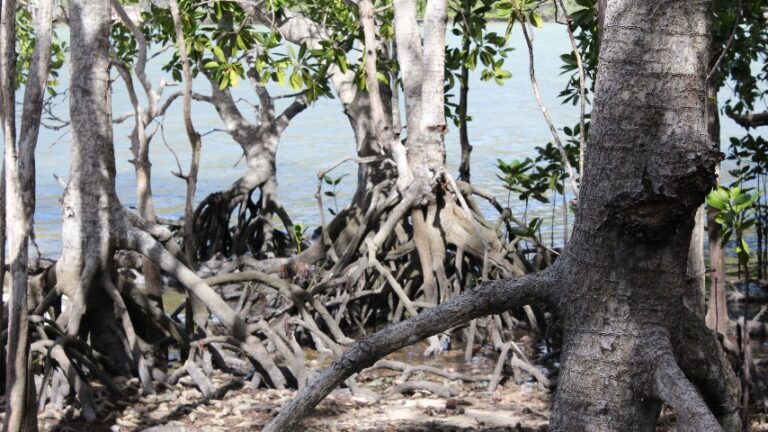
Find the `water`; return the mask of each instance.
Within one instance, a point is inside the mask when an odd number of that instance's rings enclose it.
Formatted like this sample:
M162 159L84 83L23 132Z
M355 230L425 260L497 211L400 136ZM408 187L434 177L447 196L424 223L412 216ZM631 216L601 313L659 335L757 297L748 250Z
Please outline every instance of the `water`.
M497 178L496 159L508 161L535 155L534 148L553 140L533 96L528 75L528 55L518 26L513 33L511 45L516 49L509 54L505 66L513 75L504 86L480 80L478 70L470 78L469 113L473 119L469 126L470 140L474 148L471 167L473 183L493 193L502 202L506 202L506 192ZM284 133L277 156L279 197L295 221L311 226L319 223L318 209L314 196L317 171L355 152L353 133L338 101L324 98L296 117ZM68 175L70 135L42 129L37 152L37 192L36 227L37 241L43 255L57 257L60 251L61 209L59 201L63 191L53 175L66 179ZM192 113L195 126L204 136L197 198L198 202L209 193L226 188L244 172L243 165L235 166L241 154L240 147L224 133L214 130L223 127L214 109L204 102L193 102ZM560 75L560 55L571 49L564 26L552 23L534 31L537 76L544 100L558 129L578 123L579 106L562 105L557 96L567 83L567 76ZM153 164L152 184L157 214L167 217L182 216L185 197L185 183L170 173L178 170L176 160L159 135L151 143L150 157ZM130 139L133 119L114 126L114 138L117 168L117 193L125 206L134 207L136 202L134 170L131 164ZM182 106L180 98L168 112L163 123L167 146L175 151L185 172L189 164L189 146L182 119ZM118 79L113 86L113 110L115 118L132 112L124 84ZM460 152L458 131L452 124L446 138L448 164L452 172L457 172ZM347 203L355 187L353 175L342 180L338 196L340 207ZM148 73L155 85L163 78L170 80L170 76L161 71L163 61L161 56L149 64ZM255 94L245 81L233 90L235 97L256 101ZM740 128L728 118L723 118L722 139L740 134ZM211 92L207 82L200 78L195 81L195 91L205 94ZM354 172L356 168L351 162L332 172L333 176ZM67 119L68 101L64 101L56 107L56 114ZM60 91L68 85L68 70L61 73ZM270 89L273 95L289 93L289 89L274 86ZM545 217L552 210L547 207L538 207L534 213ZM253 117L251 108L242 101L239 105L244 114ZM504 24L490 24L494 31L504 32ZM458 38L449 32L449 44L458 45ZM516 204L512 198L518 215L523 215L522 204ZM166 95L182 89L178 86L166 89ZM290 103L288 99L279 101L278 109ZM489 217L494 217L492 209L484 207ZM559 223L555 236L562 235ZM731 94L723 92L721 101Z

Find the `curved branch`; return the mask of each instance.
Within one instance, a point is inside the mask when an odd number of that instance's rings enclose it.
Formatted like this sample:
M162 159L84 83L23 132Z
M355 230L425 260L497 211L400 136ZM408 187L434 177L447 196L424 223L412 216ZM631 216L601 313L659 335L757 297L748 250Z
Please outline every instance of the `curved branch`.
M296 97L293 103L286 108L279 116L275 121L278 134L282 132L288 125L293 118L297 115L303 111L308 107L307 98L303 94Z
M404 347L475 318L505 311L515 306L522 305L532 301L548 301L553 295L553 289L558 283L560 272L556 265L544 271L513 280L489 282L470 290L451 300L402 322L390 326L383 330L358 341L331 365L321 373L288 405L283 408L278 416L262 430L266 432L294 430L294 426L305 416L328 394L345 379L371 365L386 355Z
M138 47L138 57L135 64L134 70L148 97L150 106L150 112L154 112L160 96L154 90L148 77L145 72L147 60L148 44L144 35L129 16L118 0L111 0L112 7L117 14L120 20L129 30L136 40Z

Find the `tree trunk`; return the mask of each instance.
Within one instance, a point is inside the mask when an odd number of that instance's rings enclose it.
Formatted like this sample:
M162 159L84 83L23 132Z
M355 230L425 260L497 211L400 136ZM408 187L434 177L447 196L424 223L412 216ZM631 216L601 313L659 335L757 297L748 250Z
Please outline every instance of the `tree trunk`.
M255 70L251 69L248 73L252 85L260 100L259 117L257 124L247 121L238 108L229 89L220 90L218 81L207 75L211 84L212 96L194 95L194 99L211 103L216 109L230 136L241 146L248 170L229 189L211 194L198 205L193 216L198 258L204 261L219 252L229 255L243 255L249 252L255 257L263 258L271 254L279 254L281 249L274 238L273 215L277 214L288 232L292 229L292 222L287 212L277 200L276 158L280 136L294 117L308 107L305 96L298 96L283 112L276 114L273 99L261 83ZM230 226L231 213L239 207L234 235ZM251 200L251 195L256 189L260 190L261 195L255 206Z
M5 150L5 180L8 220L14 221L8 227L11 280L9 306L8 346L14 348L8 350L6 385L6 419L4 431L26 430L31 431L37 430L36 412L27 410L34 396L34 384L30 374L28 307L27 295L28 285L28 241L31 233L35 204L35 163L34 156L40 124L40 120L50 64L52 36L52 2L44 0L39 3L35 14L36 20L35 47L25 88L19 142L15 142L15 53L15 22L16 6L15 1L4 2L2 34L0 38L0 62L0 80L2 84Z
M73 0L70 4L71 54L72 64L70 104L70 114L72 125L71 163L69 181L63 199L62 255L57 264L57 287L71 299L68 312L67 333L72 336L93 334L93 347L115 357L115 363L125 371L130 371L130 362L119 339L114 336L114 324L117 320L111 302L102 289L105 282L115 282L113 271L113 253L118 242L125 234L123 211L115 192L115 168L112 135L111 99L108 56L111 9L108 1L89 2Z
M709 208L707 212L707 229L710 260L709 266L711 270L710 277L711 282L708 308L706 316L706 323L709 328L724 336L728 336L729 320L726 293L726 286L727 278L725 270L725 255L721 245L720 226L715 220L716 210ZM721 146L719 114L716 103L708 109L708 132L718 152ZM713 77L707 84L707 97L717 99L717 91ZM719 178L720 166L718 162L716 169Z
M326 394L350 374L368 366L390 352L465 321L532 300L553 304L562 317L564 333L561 369L550 429L554 431L652 431L663 401L677 412L678 431L738 430L738 384L716 338L685 304L687 260L695 213L714 184L717 154L708 137L705 116L706 94L702 85L707 73L710 38L711 1L677 2L614 0L605 4L602 42L590 140L574 233L562 256L546 271L510 281L485 284L412 318L359 341L312 382L279 415L265 430L289 430Z
M22 217L24 213L24 203L21 195L18 160L18 150L16 146L15 105L15 81L16 65L15 42L15 24L16 2L12 0L3 1L2 14L2 23L0 27L0 84L2 88L3 118L3 131L5 154L5 179L8 219L15 222L8 226L8 240L10 263L10 279L8 309L8 355L6 363L6 415L3 431L22 431L27 413L25 409L28 385L27 359L29 350L26 298L27 284L27 264L28 254L26 236L28 225Z
M145 392L154 392L149 367L141 349L140 342L126 309L126 304L117 288L120 284L114 266L114 253L119 248L135 250L150 259L164 271L177 279L240 340L245 340L246 330L244 322L215 292L144 229L151 230L152 224L123 210L115 191L115 164L112 134L111 99L109 72L110 5L108 1L93 2L81 0L70 2L71 68L70 116L72 124L72 136L70 176L63 200L62 255L56 266L58 289L69 297L70 303L66 315L66 330L69 336L79 336L90 343L96 350L109 356L120 372L138 375ZM83 413L87 420L95 420L96 414L93 405L88 406L88 384L75 370L61 363L70 363L64 355L57 360L72 381L84 405ZM195 324L202 329L206 328L208 313L195 317Z

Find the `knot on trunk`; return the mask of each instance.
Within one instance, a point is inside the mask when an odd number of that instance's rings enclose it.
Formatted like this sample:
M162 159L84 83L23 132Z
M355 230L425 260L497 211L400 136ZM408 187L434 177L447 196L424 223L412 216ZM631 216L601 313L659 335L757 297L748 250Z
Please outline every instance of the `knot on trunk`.
M611 199L607 205L609 212L606 222L617 227L627 236L634 240L649 244L663 243L669 240L685 222L691 221L696 210L704 201L705 197L716 183L714 154L703 155L698 153L686 157L685 164L690 167L687 172L683 170L669 170L673 172L684 172L673 177L648 175L648 167L644 168L641 181L642 187L639 191L622 192Z

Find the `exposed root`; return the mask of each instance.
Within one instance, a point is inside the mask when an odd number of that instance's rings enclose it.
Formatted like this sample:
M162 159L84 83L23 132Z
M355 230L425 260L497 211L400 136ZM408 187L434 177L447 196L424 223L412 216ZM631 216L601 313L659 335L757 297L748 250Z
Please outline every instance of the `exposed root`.
M516 305L523 304L535 299L544 300L549 296L553 281L557 274L553 268L545 271L515 280L490 282L403 322L392 325L386 329L358 341L329 367L324 371L289 404L283 408L279 415L263 430L268 431L278 431L291 430L317 403L346 378L370 365L387 354L422 339L463 323L471 319L489 314L502 312Z
M668 352L661 355L656 363L655 376L656 396L671 406L677 412L677 429L683 432L712 431L723 431L723 429L704 401L697 389L685 376L677 364L672 354Z

